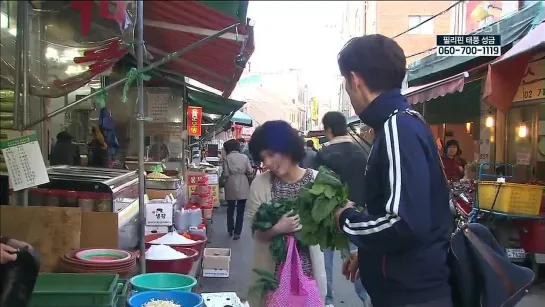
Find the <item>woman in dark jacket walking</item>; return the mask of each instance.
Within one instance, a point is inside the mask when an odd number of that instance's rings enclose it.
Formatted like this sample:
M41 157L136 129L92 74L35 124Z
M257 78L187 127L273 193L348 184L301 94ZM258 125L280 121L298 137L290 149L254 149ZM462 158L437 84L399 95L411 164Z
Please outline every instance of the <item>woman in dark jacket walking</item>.
M60 131L56 137L57 141L53 147L51 151L50 158L50 165L66 165L77 166L81 165L81 159L79 149L77 145L72 143L73 137L66 131Z

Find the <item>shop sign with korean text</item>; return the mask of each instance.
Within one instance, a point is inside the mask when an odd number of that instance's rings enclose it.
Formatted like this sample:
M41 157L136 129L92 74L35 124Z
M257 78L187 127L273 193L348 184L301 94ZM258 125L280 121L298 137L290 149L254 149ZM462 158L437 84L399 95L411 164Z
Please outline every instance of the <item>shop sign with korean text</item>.
M529 62L520 86L519 86L518 90L513 99L513 102L530 101L530 100L543 99L545 98L545 58L535 61Z
M188 135L191 136L201 136L202 132L202 108L200 107L189 106L188 108L187 117L187 127Z

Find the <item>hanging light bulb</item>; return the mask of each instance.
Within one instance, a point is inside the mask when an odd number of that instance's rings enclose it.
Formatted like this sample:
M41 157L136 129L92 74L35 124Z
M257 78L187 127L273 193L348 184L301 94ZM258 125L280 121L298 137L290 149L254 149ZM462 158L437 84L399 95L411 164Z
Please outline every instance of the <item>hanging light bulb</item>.
M521 138L526 138L528 135L528 128L525 124L521 124L518 128L518 136Z
M491 128L494 127L494 120L493 116L489 116L491 115L487 116L485 121L485 125L487 128Z
M466 130L467 134L472 134L472 124L471 122L467 122L466 125Z

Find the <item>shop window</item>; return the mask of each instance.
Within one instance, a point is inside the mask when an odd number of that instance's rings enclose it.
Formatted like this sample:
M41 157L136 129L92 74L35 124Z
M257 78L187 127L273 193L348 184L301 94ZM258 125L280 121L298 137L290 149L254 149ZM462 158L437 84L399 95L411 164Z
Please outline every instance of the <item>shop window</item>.
M539 112L538 131L538 138L537 143L538 143L536 171L536 179L540 181L545 181L545 103L542 103L539 108L540 108Z
M539 143L543 143L539 139L541 133L544 128L541 122L545 120L544 112L545 104L514 108L510 110L508 117L507 134L507 162L514 166L514 172L515 180L521 182L526 182L537 179L537 177L543 177L545 158L539 152Z
M408 29L410 29L414 27L417 27L407 32L410 34L422 34L427 35L434 34L434 20L432 19L422 24L421 23L425 21L431 17L432 16L426 15L411 15L408 19Z

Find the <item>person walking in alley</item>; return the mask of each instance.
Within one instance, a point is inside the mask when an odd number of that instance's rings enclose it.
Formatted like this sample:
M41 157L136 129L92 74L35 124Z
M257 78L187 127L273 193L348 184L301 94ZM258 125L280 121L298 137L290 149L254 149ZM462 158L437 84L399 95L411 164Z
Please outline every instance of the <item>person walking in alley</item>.
M393 39L378 34L352 38L339 53L338 60L340 71L345 79L347 92L355 111L363 122L373 128L375 134L364 181L366 213L358 211L351 202L335 212L339 227L359 249L358 257L350 257L343 266L343 273L353 281L358 273L375 307L452 307L447 257L452 219L449 207L449 192L440 162L440 158L434 138L428 126L415 111L411 110L401 90L406 71L406 59L402 49Z
M314 169L318 169L321 166L325 166L339 175L342 182L348 185L349 191L349 199L353 201L357 207L362 208L365 206L365 195L364 182L365 170L369 153L363 150L362 146L356 143L348 133L346 116L339 112L327 112L322 119L325 134L328 140L328 145L323 147L316 156ZM324 253L327 282L326 306L333 306L333 272L334 250L326 249ZM359 280L354 282L356 292L363 302L365 307L370 306L370 299L365 289ZM351 243L349 251L342 251L344 257L349 257L350 253L354 258L357 254L357 246Z
M247 197L248 197L250 182L254 173L253 169L247 156L240 153L240 144L235 138L222 143L226 154L222 167L222 180L225 181L224 187L225 191L225 198L227 202L227 226L229 235L235 240L239 240L243 227L243 223ZM236 222L235 219L235 210L236 212Z

